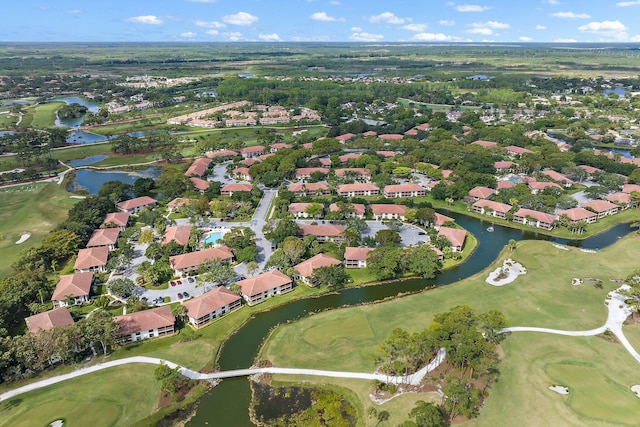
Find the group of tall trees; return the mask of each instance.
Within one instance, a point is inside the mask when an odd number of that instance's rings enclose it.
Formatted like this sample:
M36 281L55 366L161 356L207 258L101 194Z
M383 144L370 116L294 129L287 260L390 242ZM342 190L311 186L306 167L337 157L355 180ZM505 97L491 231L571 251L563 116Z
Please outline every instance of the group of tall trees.
M404 376L415 372L435 357L438 351L442 348L446 350L446 363L450 370L442 389L444 393L442 407L451 421L457 414L470 418L475 417L482 403L484 394L489 384L496 380L498 373L498 358L496 346L505 336L501 331L508 326L507 320L500 311L492 310L479 314L469 306L463 305L454 307L446 312L436 314L432 324L422 331L411 333L399 328L394 329L388 338L379 345L377 359L381 370L387 374ZM482 383L484 388L479 389L472 385L472 377L475 384Z

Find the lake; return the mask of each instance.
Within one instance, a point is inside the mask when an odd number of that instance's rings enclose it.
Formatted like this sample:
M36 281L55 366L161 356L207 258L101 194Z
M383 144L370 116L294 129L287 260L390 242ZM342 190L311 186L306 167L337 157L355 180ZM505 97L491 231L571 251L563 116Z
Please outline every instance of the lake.
M92 144L98 142L106 141L108 138L105 136L81 130L74 130L70 133L66 142L72 144Z
M96 113L99 111L99 105L94 103L87 102L85 99L78 97L71 96L69 97L65 97L55 98L51 101L58 102L64 102L68 105L73 103L81 105L87 107L89 112ZM62 119L56 118L55 126L60 126L72 128L76 128L80 126L84 117L84 113L81 117L75 118Z
M155 167L150 167L146 169L136 170L122 170L118 169L108 170L99 170L85 169L77 170L75 181L69 186L71 191L79 187L88 191L92 195L96 195L104 183L110 181L119 181L131 185L139 178L151 178L156 179L159 175L161 171Z
M92 155L94 156L89 156L82 159L72 160L73 161L68 161L67 164L74 167L91 165L99 162L109 157L108 155Z

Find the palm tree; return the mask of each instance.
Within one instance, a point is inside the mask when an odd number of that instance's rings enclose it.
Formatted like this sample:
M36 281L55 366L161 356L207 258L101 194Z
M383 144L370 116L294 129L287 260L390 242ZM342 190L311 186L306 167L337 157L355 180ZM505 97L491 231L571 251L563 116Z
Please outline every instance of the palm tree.
M510 239L507 246L510 252L513 252L517 247L517 243L514 239Z

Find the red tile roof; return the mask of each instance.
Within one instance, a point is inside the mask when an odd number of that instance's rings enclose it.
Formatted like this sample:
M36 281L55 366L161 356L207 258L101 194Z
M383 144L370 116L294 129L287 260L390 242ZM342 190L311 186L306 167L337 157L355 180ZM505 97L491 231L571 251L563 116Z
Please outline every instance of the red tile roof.
M173 325L175 322L175 317L172 315L171 308L169 305L114 317L114 321L120 324L119 334L125 336L144 331L148 331Z
M295 171L296 176L305 176L310 175L313 173L318 172L323 174L326 175L329 173L329 169L325 168L317 167L313 167L309 168L297 168Z
M554 187L562 190L562 188L559 184L552 182L529 181L527 184L531 190L537 190L541 191L548 187Z
M187 170L185 173L186 176L198 176L200 177L205 174L211 162L211 159L205 158L197 158Z
M73 274L61 275L51 298L52 301L62 301L68 296L79 297L89 295L91 286L93 279L93 273L88 272Z
M631 201L630 195L622 192L618 192L607 196L606 199L611 202L623 204L629 204Z
M199 251L189 253L180 255L172 256L169 258L169 262L172 268L178 270L199 266L209 260L217 259L226 260L231 260L234 256L227 246L219 246L221 247L210 248Z
M204 191L208 189L210 184L209 181L200 178L194 177L189 178L189 179L192 184L197 190Z
M462 229L458 229L441 226L438 232L439 235L447 238L450 242L451 246L458 247L463 247L466 236L466 231Z
M577 207L557 212L558 216L565 215L572 221L578 221L583 220L597 216L596 213L592 212L581 207Z
M249 176L249 168L245 167L238 167L232 171L233 174L240 175Z
M388 185L384 187L384 192L388 194L391 193L414 192L421 191L426 191L420 185L412 183L406 183L408 184Z
M435 212L434 217L434 224L437 226L441 226L445 224L443 223L450 222L455 222L455 219L449 217L444 215L437 212Z
M319 183L292 184L289 185L288 189L293 192L300 192L305 188L309 192L314 192L319 190L328 191L328 187L327 183L317 182Z
M577 167L582 169L590 175L596 172L602 172L602 170L598 168L587 165L580 165Z
M558 172L551 169L546 169L541 172L541 173L546 176L555 181L562 182L564 182L568 184L573 184L573 181L562 174Z
M374 215L381 214L395 214L404 215L406 211L406 205L388 204L371 204L370 207Z
M348 247L345 249L344 258L346 260L350 260L365 261L368 259L369 253L375 248L361 247Z
M377 135L377 132L373 131L366 131L368 132L364 132L363 135L364 136L366 137L375 136Z
M505 150L513 154L518 154L518 155L535 153L534 152L534 151L524 148L516 146L511 145L503 148L505 149Z
M156 200L148 196L140 197L120 202L116 205L119 209L128 210L134 209L138 207L141 207L149 205L154 205L158 202Z
M243 295L250 297L275 288L292 282L291 278L290 278L278 270L271 270L258 275L242 280L236 283L241 287Z
M353 184L346 184L338 185L337 190L338 193L348 192L371 191L379 191L378 185L371 183L355 183Z
M399 134L381 134L383 135L378 135L378 138L384 140L398 140L403 139L403 135Z
M633 192L640 192L640 185L636 184L624 184L622 190L620 190L624 193L630 194Z
M288 207L288 211L295 214L296 213L305 212L306 210L313 203L290 203Z
M80 249L74 266L74 270L80 270L87 269L93 267L98 267L106 265L108 259L109 251L108 247L105 246L101 247L96 247L84 249Z
M207 157L212 159L218 157L232 157L237 155L239 154L235 151L223 149L224 150L220 150L212 152L207 152L206 155Z
M65 326L74 323L70 314L66 307L57 308L25 318L25 321L30 332L36 333L40 330L49 330L55 327Z
M353 213L357 215L364 215L365 213L365 205L363 204L353 203L355 204L351 204L351 205L353 209ZM332 212L337 212L340 210L337 204L338 203L333 203L329 206L329 210Z
M514 215L514 216L525 218L529 216L537 221L544 223L553 224L556 218L554 215L545 213L530 209L520 208Z
M481 186L477 186L472 189L468 192L469 196L482 199L486 199L495 194L495 190L490 188Z
M127 225L129 218L130 214L127 212L115 212L111 213L108 213L105 218L103 222L102 226L106 228L110 226L123 227Z
M299 225L300 230L303 236L309 235L320 236L331 236L329 237L340 236L346 230L346 226L336 225Z
M292 145L285 143L275 143L270 146L271 149L278 150L283 149L292 148Z
M169 242L174 241L180 245L185 246L189 243L189 239L191 234L192 226L190 225L183 226L170 226L165 229L164 236L161 245L163 246L169 243Z
M349 160L352 159L356 159L360 157L362 155L359 153L350 153L346 154L339 156L339 159L340 163L345 163Z
M391 157L395 157L398 153L394 151L387 151L381 150L383 151L376 151L376 154L380 155L384 157L390 158Z
M472 205L475 207L489 208L495 211L503 213L507 213L513 206L506 204L498 202L487 200L479 200Z
M505 189L514 187L516 184L513 183L513 182L505 180L506 181L498 181L497 184L497 190Z
M514 162L510 161L496 161L498 162L494 162L494 168L497 169L507 169L511 168L514 164Z
M251 184L245 183L228 183L224 185L223 185L221 189L221 192L242 192L240 191L250 192L253 188Z
M204 294L182 303L183 306L187 309L187 313L190 318L197 319L202 317L237 301L242 298L238 294L229 290L223 286L219 286Z
M580 207L585 208L589 208L593 210L598 213L606 212L606 211L614 209L618 209L617 205L609 201L603 200L596 200L581 204Z
M241 154L247 154L259 152L263 152L265 149L265 147L261 145L255 145L257 146L253 146L242 148L240 151Z
M250 166L256 163L258 163L261 161L255 158L248 158L238 162L246 166Z
M336 137L337 140L341 142L345 142L349 140L354 137L355 137L355 134L349 133L341 135L340 135Z
M302 277L308 277L312 276L314 270L318 268L328 266L335 265L339 265L342 263L340 261L332 257L322 253L320 253L309 259L298 264L293 267Z
M87 248L94 247L113 245L115 245L119 236L120 232L120 228L105 228L94 230L89 240L86 245Z

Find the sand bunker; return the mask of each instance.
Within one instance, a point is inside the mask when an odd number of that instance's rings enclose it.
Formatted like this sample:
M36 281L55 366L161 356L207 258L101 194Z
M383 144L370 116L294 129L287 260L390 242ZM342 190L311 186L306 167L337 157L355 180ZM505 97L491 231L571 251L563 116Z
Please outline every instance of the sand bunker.
M640 385L635 385L631 387L631 389L636 395L636 396L640 398Z
M24 242L30 238L31 236L31 234L29 233L23 233L20 238L15 244L20 244Z
M549 386L548 388L553 391L557 393L562 395L566 395L569 394L569 390L567 387L561 386Z
M486 282L494 286L502 286L512 282L516 279L519 275L526 274L526 269L519 263L515 262L510 259L508 259L503 262L503 267L500 267L495 270L491 272L486 280Z

